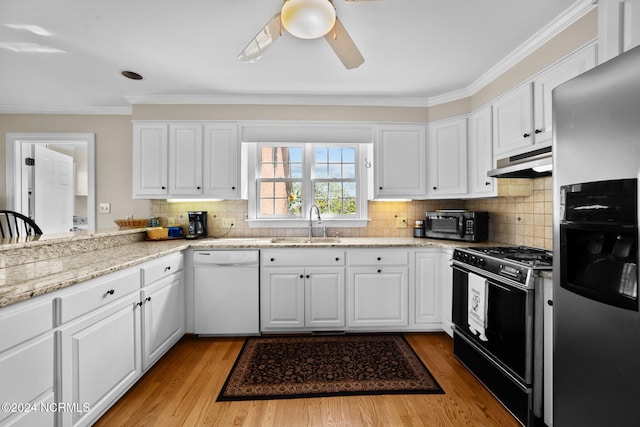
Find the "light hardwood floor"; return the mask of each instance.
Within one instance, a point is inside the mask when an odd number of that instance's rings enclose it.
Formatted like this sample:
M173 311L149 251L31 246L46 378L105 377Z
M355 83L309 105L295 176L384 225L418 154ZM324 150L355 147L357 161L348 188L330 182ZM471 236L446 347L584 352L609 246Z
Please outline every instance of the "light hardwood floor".
M520 425L472 375L457 361L452 352L452 339L443 333L427 334L406 334L406 338L445 391L444 395L394 395L337 397L235 402L216 402L217 396L244 342L244 338L201 338L187 335L175 346L118 402L97 422L95 426L275 426L279 427L326 426L514 426Z

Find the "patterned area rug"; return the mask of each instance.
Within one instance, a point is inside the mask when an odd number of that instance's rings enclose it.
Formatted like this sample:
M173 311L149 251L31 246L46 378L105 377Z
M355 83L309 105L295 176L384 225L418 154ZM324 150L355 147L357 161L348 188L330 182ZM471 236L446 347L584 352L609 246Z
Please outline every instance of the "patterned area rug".
M342 335L332 336L254 337L248 338L218 397L218 401L273 399L374 394L444 394L442 389L402 335Z

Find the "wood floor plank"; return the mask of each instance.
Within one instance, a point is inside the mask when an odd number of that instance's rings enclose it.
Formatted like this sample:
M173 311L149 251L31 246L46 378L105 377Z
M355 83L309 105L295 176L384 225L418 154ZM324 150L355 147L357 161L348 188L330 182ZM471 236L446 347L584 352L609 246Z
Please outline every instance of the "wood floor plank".
M444 390L444 395L401 395L357 396L229 402L216 402L217 397L245 341L240 337L203 338L187 335L173 348L97 422L94 426L258 426L262 427L339 426L357 427L362 426L483 426L515 427L521 425L460 363L453 354L452 339L443 333L405 334L408 341Z

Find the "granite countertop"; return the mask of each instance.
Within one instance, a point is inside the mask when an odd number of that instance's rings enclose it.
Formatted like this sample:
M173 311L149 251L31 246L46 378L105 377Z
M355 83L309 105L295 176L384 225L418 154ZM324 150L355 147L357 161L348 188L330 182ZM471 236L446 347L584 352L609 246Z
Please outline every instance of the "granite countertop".
M303 238L278 238L278 243L273 243L270 236L260 238L240 238L187 240L139 241L116 246L57 256L13 266L5 265L0 270L0 307L5 306L76 284L189 248L198 249L255 249L304 247L309 248L373 248L377 247L434 248L451 249L464 246L496 246L495 242L474 243L432 239L380 237L358 238L343 237L337 242L329 240L318 243L306 243ZM53 249L47 248L49 255Z

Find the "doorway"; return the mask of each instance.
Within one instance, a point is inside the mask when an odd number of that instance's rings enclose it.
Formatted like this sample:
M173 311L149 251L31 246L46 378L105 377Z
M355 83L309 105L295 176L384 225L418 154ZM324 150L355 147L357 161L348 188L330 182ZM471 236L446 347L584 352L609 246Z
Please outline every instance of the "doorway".
M59 133L8 133L6 137L7 157L7 208L20 212L36 220L46 234L72 230L95 231L95 134ZM64 156L72 158L72 171L53 170L62 167L57 163L64 164ZM43 161L35 162L35 147L47 153ZM42 179L42 172L46 172L44 181ZM35 163L30 167L25 163ZM44 182L46 190L41 189ZM26 161L27 157L34 161ZM39 170L37 163L41 163ZM67 188L70 193L66 195Z

